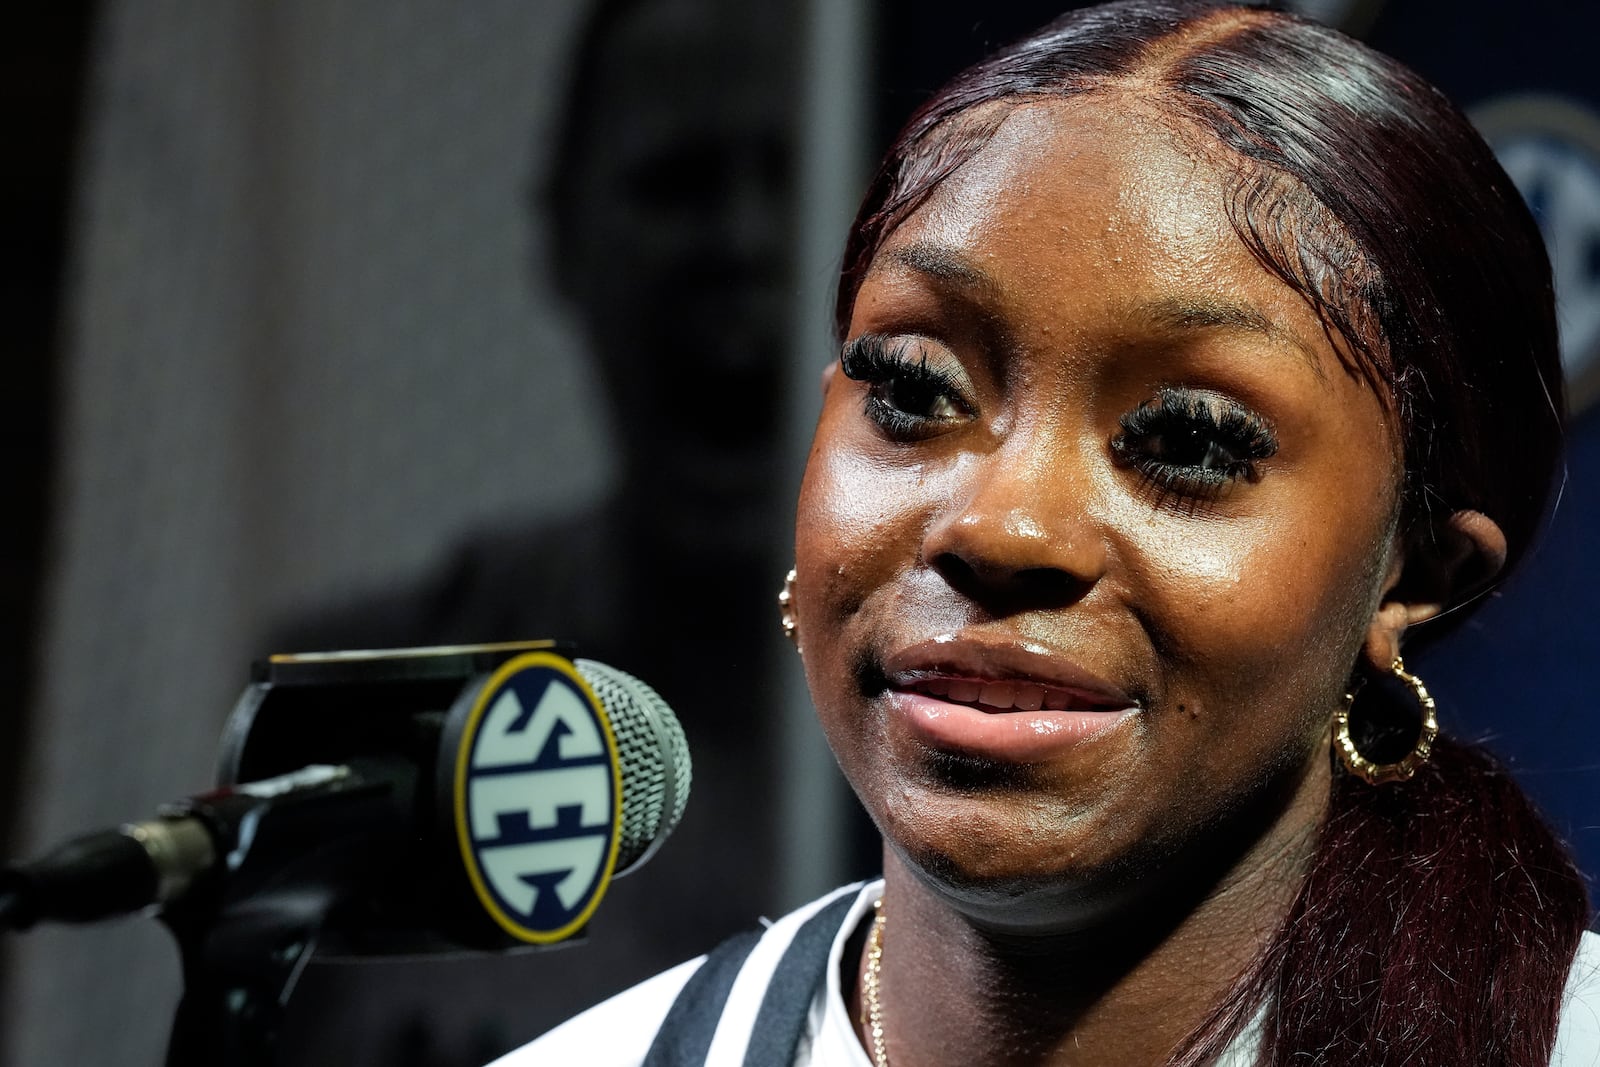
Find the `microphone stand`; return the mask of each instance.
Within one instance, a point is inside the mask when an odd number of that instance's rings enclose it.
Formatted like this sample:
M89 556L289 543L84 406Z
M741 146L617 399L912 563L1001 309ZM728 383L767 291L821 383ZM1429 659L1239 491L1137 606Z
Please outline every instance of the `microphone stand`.
M170 1067L274 1067L284 1012L296 983L325 932L372 887L390 881L407 846L396 829L412 798L404 780L355 773L323 790L260 798L229 796L186 812L204 818L216 817L215 807L229 805L228 819L249 828L237 850L227 858L227 876L167 907L161 917L178 943L185 989L176 1013L166 1063ZM322 844L308 853L303 846L312 827ZM250 807L242 816L236 806L242 802Z
M168 922L179 942L185 990L176 1011L166 1061L167 1067L273 1067L277 1062L277 1044L284 1011L296 981L315 946L321 923L316 915L299 915L293 902L265 901L256 913L213 930L200 926L190 930Z

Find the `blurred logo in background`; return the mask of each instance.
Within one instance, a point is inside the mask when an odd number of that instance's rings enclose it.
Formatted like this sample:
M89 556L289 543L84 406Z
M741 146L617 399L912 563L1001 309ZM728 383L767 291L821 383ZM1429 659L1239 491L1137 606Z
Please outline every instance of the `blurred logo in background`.
M1542 231L1552 262L1570 409L1574 417L1600 397L1600 116L1574 99L1550 95L1520 94L1496 99L1472 110L1471 116L1528 203Z
M1285 7L1293 12L1333 27L1353 36L1360 36L1371 27L1383 4L1382 0L1286 0Z

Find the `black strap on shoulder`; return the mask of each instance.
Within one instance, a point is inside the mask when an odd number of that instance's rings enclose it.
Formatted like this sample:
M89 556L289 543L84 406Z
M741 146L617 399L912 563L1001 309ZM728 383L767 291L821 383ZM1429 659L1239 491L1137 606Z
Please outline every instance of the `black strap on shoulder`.
M846 892L808 919L800 928L780 959L767 988L754 1023L743 1067L790 1067L816 991L824 980L831 949L847 914L856 902L857 893Z
M761 930L750 930L726 940L709 954L706 960L690 977L672 1004L643 1061L643 1067L702 1067L733 984L746 959L761 936Z

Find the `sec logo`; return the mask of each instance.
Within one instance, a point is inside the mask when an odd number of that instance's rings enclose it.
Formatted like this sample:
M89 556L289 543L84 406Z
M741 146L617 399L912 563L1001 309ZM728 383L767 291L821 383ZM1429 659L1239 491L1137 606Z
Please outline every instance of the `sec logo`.
M598 905L614 871L621 829L620 776L616 743L603 708L570 662L549 652L533 652L509 660L492 675L471 708L457 751L454 800L457 838L469 878L482 905L504 931L524 942L549 943L569 937L586 923Z
M1522 94L1496 99L1473 110L1472 118L1527 201L1543 233L1551 260L1571 414L1577 415L1600 398L1600 117L1578 100L1542 94Z

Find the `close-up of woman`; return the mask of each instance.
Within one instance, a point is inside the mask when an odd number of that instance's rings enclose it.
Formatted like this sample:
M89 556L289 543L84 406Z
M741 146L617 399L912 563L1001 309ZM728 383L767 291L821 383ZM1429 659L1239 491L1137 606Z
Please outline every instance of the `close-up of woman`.
M880 164L846 243L835 315L839 342L798 505L794 570L780 600L829 745L884 841L883 880L847 888L620 995L507 1057L502 1064L726 1064L933 1067L1040 1064L1600 1064L1600 954L1584 883L1562 844L1492 755L1456 738L1408 661L1459 626L1531 549L1561 479L1563 394L1549 265L1533 217L1481 138L1442 94L1398 63L1318 23L1276 11L1176 0L1130 0L1072 13L956 77L913 115Z

